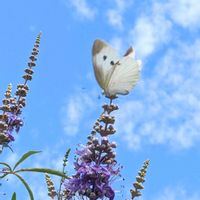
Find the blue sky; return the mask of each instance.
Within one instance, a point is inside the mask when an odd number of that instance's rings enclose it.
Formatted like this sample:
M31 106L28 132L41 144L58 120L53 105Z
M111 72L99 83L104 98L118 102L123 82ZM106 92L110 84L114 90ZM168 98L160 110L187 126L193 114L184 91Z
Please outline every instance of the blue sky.
M86 137L89 133L95 121L101 112L101 106L106 100L102 95L100 99L101 91L94 78L91 60L91 47L95 38L101 38L112 44L122 55L131 44L135 49L137 58L142 60L143 66L140 82L130 95L121 97L116 102L121 109L116 113L117 119L116 125L117 134L110 138L118 143L117 155L118 160L124 167L122 174L126 180L125 182L118 180L116 186L116 190L121 191L116 194L116 199L125 199L139 169L145 159L150 159L151 163L148 173L142 200L200 200L200 166L199 162L200 154L200 92L199 88L200 80L200 5L198 0L165 0L140 1L122 0L42 0L17 1L4 0L0 1L0 23L1 27L0 38L1 47L0 52L1 57L0 74L0 94L2 99L7 86L11 81L14 87L22 81L21 77L36 36L42 30L41 48L33 81L29 83L30 89L27 101L27 106L22 114L25 124L12 146L14 153L7 150L1 156L1 160L13 163L24 153L29 150L42 150L43 153L26 162L26 166L41 166L59 169L62 164L62 158L67 148L75 149L77 144L86 142ZM30 176L26 177L36 195L36 200L46 199L46 186L42 176L36 175ZM8 193L3 199L10 199L10 191L16 191L19 199L27 200L26 192L16 179L10 177L8 182L3 183L1 189ZM73 152L70 156L68 171L73 172ZM126 186L123 190L120 185Z

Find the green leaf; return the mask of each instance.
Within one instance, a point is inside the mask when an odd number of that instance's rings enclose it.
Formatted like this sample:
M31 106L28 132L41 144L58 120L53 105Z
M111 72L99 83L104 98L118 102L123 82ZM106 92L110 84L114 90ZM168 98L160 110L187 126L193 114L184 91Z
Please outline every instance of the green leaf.
M8 175L11 170L12 173L12 170L10 166L6 163L4 162L0 162L0 165L3 165L7 167L9 171L6 172L5 170L5 172L1 171L1 173L4 174L0 176L1 179Z
M10 168L10 164L9 166L8 164L4 162L0 162L1 165L4 165L9 168L10 171L12 171L11 166Z
M0 175L0 179L2 179L8 175L9 174L11 173L4 173L1 177Z
M32 191L29 186L23 178L19 175L14 173L14 175L18 177L21 181L25 187L29 194L30 200L34 200L34 199Z
M62 172L56 170L45 168L23 168L25 169L21 169L14 172L16 173L21 172L35 172L46 173L54 175L60 176L64 178L69 179L69 177Z
M16 193L14 192L12 196L12 199L10 200L16 200Z
M14 171L16 167L26 159L34 154L42 152L40 151L30 151L26 153L18 160L18 161L15 165L13 169L13 171Z

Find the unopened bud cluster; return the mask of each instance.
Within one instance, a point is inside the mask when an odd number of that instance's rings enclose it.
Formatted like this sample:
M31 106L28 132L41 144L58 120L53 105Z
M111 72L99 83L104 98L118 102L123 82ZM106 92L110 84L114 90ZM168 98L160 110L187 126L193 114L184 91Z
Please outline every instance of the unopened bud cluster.
M13 132L14 131L19 132L20 128L23 124L23 122L21 118L20 117L21 111L22 113L22 108L26 106L26 97L29 89L26 82L32 80L32 76L33 72L32 68L36 65L35 61L37 60L37 56L39 52L38 47L39 49L40 39L41 34L40 32L36 39L36 41L32 50L31 56L29 57L30 61L28 62L28 66L25 70L25 75L24 73L23 77L25 80L23 84L19 84L15 93L15 97L12 97L12 88L11 84L9 84L4 96L6 96L5 97L2 102L2 107L1 105L0 110L2 110L2 114L0 114L0 145L2 149L6 144L7 146L9 142L14 141Z
M116 143L114 142L109 142L108 138L106 137L102 137L101 140L100 140L94 136L90 135L88 138L87 146L88 150L88 152L84 155L83 156L85 160L86 161L91 162L95 162L103 164L115 164L118 162L115 160L116 154L114 150L116 147Z
M99 118L95 123L94 127L93 128L93 132L98 132L102 137L111 135L115 133L116 131L113 126L115 120L114 116L111 116L110 113L116 110L118 110L118 106L113 104L104 104L102 107L104 110L102 114Z
M10 105L11 101L12 86L13 85L9 84L7 89L4 95L5 97L2 102L3 102L3 104L0 108L3 112L4 113L0 114L0 145L1 145L10 141L11 139L12 141L12 136L8 134L7 135L8 123L8 116L9 115L5 114L11 111Z
M46 183L47 183L48 192L48 196L52 198L53 200L54 198L57 194L55 190L54 184L53 183L49 175L47 174L45 174Z
M142 195L140 191L140 190L144 189L143 183L145 182L145 178L148 166L149 166L149 160L145 160L147 161L144 161L144 163L141 169L139 170L138 175L137 177L136 175L136 181L137 182L133 183L133 189L130 190L131 196L132 200L133 199L136 197L138 197Z

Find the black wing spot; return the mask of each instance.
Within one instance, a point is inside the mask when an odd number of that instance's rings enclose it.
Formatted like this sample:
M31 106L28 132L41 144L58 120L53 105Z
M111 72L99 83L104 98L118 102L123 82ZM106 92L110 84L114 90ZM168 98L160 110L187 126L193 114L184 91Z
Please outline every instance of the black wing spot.
M115 65L114 61L111 61L110 63L111 65Z
M107 58L107 56L105 54L103 57L104 62Z

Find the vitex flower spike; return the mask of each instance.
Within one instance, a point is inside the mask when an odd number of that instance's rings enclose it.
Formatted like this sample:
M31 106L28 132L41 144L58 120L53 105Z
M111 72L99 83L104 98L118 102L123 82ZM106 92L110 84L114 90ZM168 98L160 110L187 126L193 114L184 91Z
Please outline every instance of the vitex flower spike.
M45 173L45 177L47 185L48 191L48 196L52 198L53 200L54 198L57 194L56 190L55 192L55 187L49 175Z
M148 166L149 166L149 160L145 160L147 161L144 161L144 163L141 169L139 170L138 175L137 177L136 175L136 181L137 182L133 183L133 189L130 190L131 196L132 200L133 199L136 197L138 197L142 195L140 191L140 190L144 189L143 183L145 182L145 178Z
M116 178L120 176L120 170L121 166L117 165L115 149L117 143L109 141L108 136L115 133L115 131L112 125L114 124L115 120L113 116L109 116L111 112L118 109L117 105L112 104L112 99L109 104L103 105L103 112L100 117L96 122L91 133L88 137L88 141L86 145L80 145L80 149L77 149L76 153L77 157L76 157L74 165L76 172L71 178L65 182L66 194L67 199L71 199L76 196L82 197L86 197L92 200L108 198L108 199L113 200L115 196L115 192L111 185L111 184ZM96 133L100 133L100 138L96 137Z
M32 80L33 70L32 68L36 66L36 62L38 53L39 53L39 49L41 33L39 33L37 37L30 57L29 56L30 61L28 62L28 66L25 70L25 74L23 75L24 81L24 83L17 86L17 90L15 94L17 96L13 97L12 98L11 90L12 92L12 87L10 83L5 93L5 97L2 102L3 102L3 104L0 108L1 111L2 109L2 114L0 114L0 145L1 149L6 146L12 141L14 141L13 131L19 132L21 126L23 126L23 121L20 117L22 110L23 106L24 108L26 104L26 99L27 93L29 89L28 88L27 82Z

